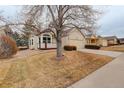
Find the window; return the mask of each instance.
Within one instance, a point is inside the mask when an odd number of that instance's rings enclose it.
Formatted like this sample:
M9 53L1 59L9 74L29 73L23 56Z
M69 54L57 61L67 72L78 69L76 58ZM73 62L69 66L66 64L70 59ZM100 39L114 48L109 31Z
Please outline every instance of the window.
M43 43L46 43L47 38L45 37L43 37Z
M46 34L44 34L43 37L43 43L51 43L51 39L50 35Z
M32 46L33 44L33 38L32 40Z
M50 43L51 43L51 38L50 37L46 38L48 39L47 42Z
M39 36L39 44L41 44L41 38Z

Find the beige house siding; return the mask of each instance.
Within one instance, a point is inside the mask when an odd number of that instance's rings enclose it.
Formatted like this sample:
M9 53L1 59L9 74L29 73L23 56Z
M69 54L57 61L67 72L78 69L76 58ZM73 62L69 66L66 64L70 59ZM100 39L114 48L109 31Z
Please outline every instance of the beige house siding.
M108 46L108 44L107 40L103 38L99 38L98 42L100 46Z
M62 40L62 47L66 46L64 45L69 45L69 36L65 36L67 37L63 37Z
M83 36L79 31L74 30L72 31L71 32L68 36L63 38L63 47L65 45L69 45L76 46L78 50L79 49L80 49L84 48L86 41L85 43L85 38Z
M29 44L29 48L32 49L37 49L38 47L38 37L33 35L31 37L30 35Z
M107 40L104 40L103 38L102 42L102 46L108 46Z

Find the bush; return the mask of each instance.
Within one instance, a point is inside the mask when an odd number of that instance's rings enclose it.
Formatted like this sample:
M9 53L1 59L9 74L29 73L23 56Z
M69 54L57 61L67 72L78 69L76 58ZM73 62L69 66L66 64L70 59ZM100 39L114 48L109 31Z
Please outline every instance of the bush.
M68 51L77 50L77 47L76 46L72 46L66 45L68 46L64 46L64 50Z
M100 49L100 46L96 45L85 45L85 48L90 49Z
M18 49L16 43L13 39L8 36L0 36L0 58L7 58L12 56L17 53Z
M21 51L22 50L27 50L29 48L25 47L20 47L17 49Z

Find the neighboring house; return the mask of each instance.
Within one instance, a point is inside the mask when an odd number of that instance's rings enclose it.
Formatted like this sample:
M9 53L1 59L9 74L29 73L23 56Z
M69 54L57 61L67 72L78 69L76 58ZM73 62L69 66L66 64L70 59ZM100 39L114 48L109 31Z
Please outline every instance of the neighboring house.
M86 35L86 44L89 45L94 45L103 46L107 46L108 44L107 45L107 40L100 36L94 35Z
M124 38L120 38L118 39L120 44L124 44Z
M49 32L50 33L47 32L43 32L45 33L42 33L39 35L32 34L29 39L29 48L32 49L55 49L57 46L56 47L57 43L56 45L56 40L53 35L53 34ZM85 44L85 39L82 33L79 31L77 30L76 32L76 29L74 29L70 31L63 36L62 41L62 47L66 46L64 45L70 45L78 47L77 48L77 49L84 48Z
M107 45L109 46L110 45L114 45L118 44L118 38L115 36L109 36L107 37L103 37L106 41L107 39Z
M97 37L99 38L98 41L99 45L102 46L108 46L108 43L106 39L100 36Z
M111 36L105 37L94 35L87 35L86 37L86 41L87 43L85 44L89 45L93 45L106 46L118 44L118 40L116 36Z
M86 44L89 45L99 45L98 39L99 41L99 39L96 35L90 34L85 36L86 40Z

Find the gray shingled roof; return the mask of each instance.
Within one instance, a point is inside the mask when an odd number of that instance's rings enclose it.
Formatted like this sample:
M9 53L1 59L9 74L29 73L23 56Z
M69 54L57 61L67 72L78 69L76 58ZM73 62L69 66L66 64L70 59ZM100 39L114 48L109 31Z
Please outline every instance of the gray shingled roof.
M120 41L124 41L124 38L119 38Z

